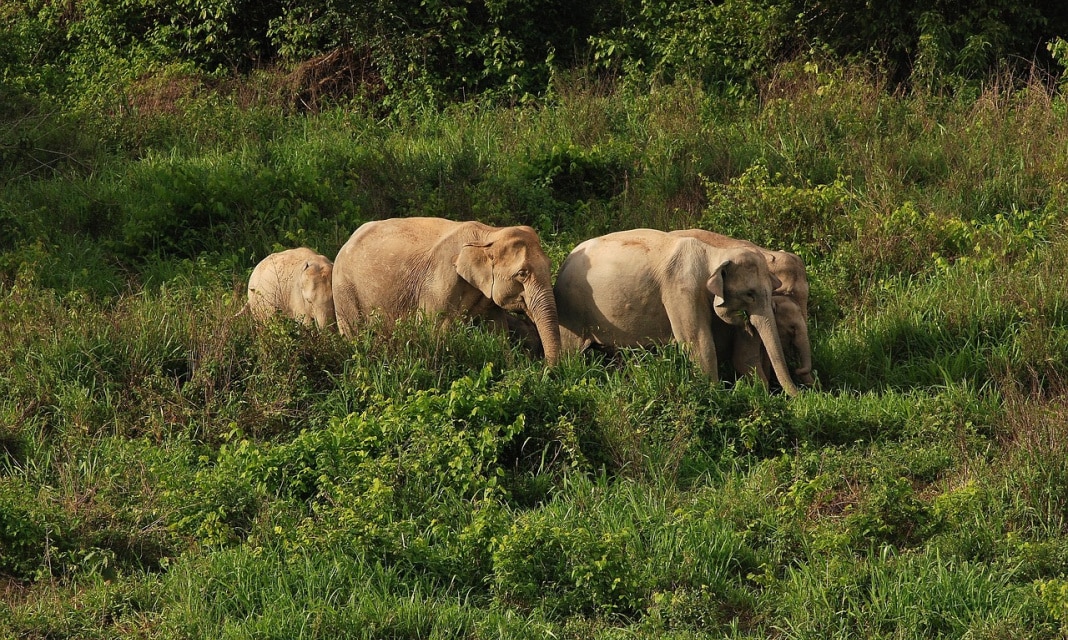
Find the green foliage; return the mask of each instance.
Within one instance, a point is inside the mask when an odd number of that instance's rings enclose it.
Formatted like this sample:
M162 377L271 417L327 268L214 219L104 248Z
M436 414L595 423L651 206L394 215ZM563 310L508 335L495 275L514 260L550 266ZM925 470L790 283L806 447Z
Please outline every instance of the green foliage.
M1037 582L1036 586L1042 599L1049 609L1050 614L1061 623L1062 631L1068 623L1068 581L1061 579L1052 579Z
M964 381L980 387L990 376L1004 373L1021 384L1043 386L1063 378L1064 370L1058 361L1033 351L1031 327L1047 327L1042 354L1061 353L1065 347L1062 331L1055 328L1063 323L1063 296L1047 287L1051 265L1044 259L1036 264L1018 263L1018 275L1035 284L1019 288L1019 296L1007 301L1001 294L1004 285L998 272L978 271L968 264L951 267L946 275L923 282L905 281L887 282L875 299L882 314L869 317L825 343L828 364L836 363L822 371L845 386L868 389L862 378L891 387L938 385ZM840 350L847 342L858 348Z
M464 98L485 97L527 101L547 90L549 78L558 64L570 65L581 55L586 35L599 28L613 13L610 8L593 6L573 7L549 0L534 2L408 2L401 0L382 0L368 6L357 7L333 0L286 6L272 21L269 33L278 52L288 60L298 60L339 47L353 46L388 91L387 105L403 110L411 103L436 105ZM402 22L394 18L399 15L406 17Z
M592 531L581 524L561 519L562 513L538 511L519 519L496 545L493 561L496 589L506 602L528 608L541 605L554 615L572 615L578 613L633 613L641 603L639 579L627 548L635 543L629 531Z
M249 95L270 80L196 79L178 66L145 82L169 98L148 109L145 92L129 96L135 111L97 112L83 133L101 141L60 143L73 120L41 110L57 77L21 77L4 85L5 141L34 140L4 157L0 213L0 635L18 637L929 637L1055 637L1064 630L1063 589L1066 565L1068 319L1064 281L1065 103L1040 84L995 79L986 87L941 94L887 90L887 77L815 57L776 67L758 83L761 99L738 101L689 80L647 92L580 73L556 76L550 102L511 108L465 106L378 120L348 110L291 117ZM556 266L581 239L625 227L709 227L801 253L809 268L817 385L792 398L724 370L714 386L677 345L567 355L551 369L514 340L467 321L370 321L346 338L279 318L262 324L237 313L249 268L268 251L304 244L329 254L365 219L429 214L535 226ZM0 51L8 79L29 69L27 36L38 33L21 6L4 6L14 48ZM26 174L52 145L71 156ZM313 15L305 21L308 56L318 46ZM41 51L66 50L68 40L42 38ZM439 16L460 6L425 5L423 16ZM700 16L745 7L696 8Z
M976 635L1054 637L1046 617L1028 590L1013 584L1011 572L987 564L949 561L927 554L896 554L886 547L879 560L838 558L821 561L802 569L790 568L774 596L782 600L781 610L788 622L788 637L896 637L913 634L917 637Z
M489 364L476 376L464 376L453 382L447 391L421 390L395 400L373 396L364 411L331 421L325 429L304 431L289 442L272 447L243 440L220 448L217 461L198 472L191 488L172 492L172 498L180 503L173 526L211 545L246 539L264 497L269 495L308 505L308 513L282 537L293 550L339 544L424 574L476 584L488 569L489 538L499 529L503 507L510 499L511 472L525 465L523 446L550 437L567 443L575 438L566 432L555 433L567 423L528 426L527 411L538 416L538 394L529 397L526 390L532 381L521 376L498 380ZM565 449L552 464L564 469L572 464ZM256 535L272 538L283 531L267 530ZM537 473L553 473L543 462Z
M580 9L551 0L536 2L419 2L383 0L367 5L325 0L311 2L227 0L221 3L198 0L137 0L82 2L75 8L41 1L6 5L3 17L12 46L9 65L19 68L43 53L67 80L52 88L70 104L89 109L122 105L124 96L113 88L134 86L143 76L169 68L220 76L234 71L247 73L256 66L281 63L296 66L309 60L303 71L314 79L318 67L342 61L342 66L325 72L339 93L323 102L367 95L385 98L385 107L396 111L478 97L527 101L546 92L556 65L582 62L586 38L619 15L612 7L584 6ZM340 83L329 74L346 77ZM307 89L320 92L323 85Z
M30 607L5 608L0 614L0 628L16 637L33 638L54 637L58 638L73 637L90 639L114 637L114 633L101 629L100 621L106 620L132 634L150 635L158 629L158 617L155 612L161 602L159 583L154 577L140 577L136 579L96 577L82 581L70 607L65 607L55 601L43 600Z
M352 225L355 217L351 206L343 202L329 180L320 181L318 171L281 162L260 162L238 157L237 162L224 164L230 169L223 170L215 163L175 163L145 164L139 173L123 179L131 193L115 249L135 259L157 256L192 257L206 251L225 251L229 246L218 242L221 238L244 236L244 242L262 252L275 237L299 241L308 236L319 237L336 234L338 224L347 221ZM263 232L269 230L273 236L264 237Z
M0 484L0 547L3 551L0 572L19 578L32 577L44 564L52 542L49 538L53 524L47 514L42 512L38 502L27 486L4 479Z
M780 175L770 176L767 166L757 163L726 185L705 181L708 204L700 222L701 227L735 237L744 237L762 246L791 248L808 254L827 255L837 246L851 241L853 234L848 225L848 216L852 207L848 179L840 177L830 184L814 185L799 176L792 179Z
M952 264L974 264L978 271L988 271L1006 262L1032 259L1036 251L1050 236L1060 223L1058 216L1052 211L1020 211L1014 204L1008 211L996 213L990 221L942 216L918 210L915 203L906 201L897 209L880 219L876 229L864 229L863 233L880 239L879 247L871 246L876 255L864 256L902 266L914 272L933 261L941 269L949 270Z
M625 186L627 170L630 163L621 149L613 147L604 148L596 147L587 150L571 145L554 145L545 156L533 158L531 170L535 181L546 188L553 199L573 206L592 199L609 200L621 194ZM575 225L572 215L551 220L552 228L565 228Z
M621 67L639 78L646 77L656 82L672 83L678 79L689 78L709 87L722 88L725 92L744 94L749 82L770 68L788 44L788 19L786 4L759 0L733 0L713 4L698 2L665 2L661 0L643 0L631 8L632 19L623 26L617 26L593 38L593 55L595 63L608 67Z
M539 607L556 617L579 613L635 616L645 611L651 614L651 627L688 626L702 620L709 628L725 624L737 610L751 606L741 590L745 575L756 567L758 559L742 538L716 515L715 506L669 491L644 488L625 482L607 486L582 479L570 485L552 504L518 515L508 532L496 538L494 550L494 587L497 599L525 609Z
M1045 3L1015 3L1004 0L987 0L969 3L946 3L934 6L899 2L870 5L852 0L840 0L818 9L800 2L787 3L789 15L798 17L797 27L808 37L822 43L839 55L869 55L878 59L900 77L911 75L915 83L937 88L983 77L997 62L1010 62L1014 54L1029 62L1035 57L1035 44L1065 30L1064 15Z
M248 479L233 473L235 469L224 467L220 468L199 470L192 479L181 477L181 483L175 485L163 494L164 501L172 503L170 529L181 535L190 536L207 546L220 546L243 539L247 536L253 521L260 509L263 498ZM227 451L225 445L220 450L220 456L226 457Z

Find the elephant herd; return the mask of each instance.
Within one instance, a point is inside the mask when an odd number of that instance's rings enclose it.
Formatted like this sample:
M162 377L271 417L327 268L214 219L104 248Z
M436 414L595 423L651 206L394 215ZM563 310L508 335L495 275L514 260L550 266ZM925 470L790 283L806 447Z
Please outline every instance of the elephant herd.
M656 345L676 340L714 382L718 379L718 359L726 357L740 374L754 373L766 383L772 372L787 394L798 393L784 350L795 349L799 364L792 372L802 384L813 384L811 354L807 325L809 287L803 262L794 253L768 250L749 242L698 229L665 232L646 228L615 232L579 243L561 264L554 287L550 262L534 229L527 226L494 227L479 223L422 217L371 221L360 226L340 249L334 261L303 247L269 255L252 270L245 310L261 321L278 312L308 324L337 328L342 335L353 335L362 319L375 314L390 322L419 312L444 318L468 315L541 345L547 363L554 364L564 352L578 352L596 344L607 348Z

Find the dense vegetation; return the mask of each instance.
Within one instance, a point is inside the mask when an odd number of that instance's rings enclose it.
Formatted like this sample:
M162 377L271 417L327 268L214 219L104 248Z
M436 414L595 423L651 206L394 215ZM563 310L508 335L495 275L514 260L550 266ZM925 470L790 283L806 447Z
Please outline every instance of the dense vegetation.
M21 638L470 637L1059 638L1068 632L1068 248L1068 101L1060 88L1068 19L1055 3L811 3L783 0L692 2L557 3L376 1L358 15L346 2L154 0L0 1L0 622L0 636ZM270 251L304 244L332 256L359 223L409 214L535 226L556 266L577 241L616 229L706 227L800 254L809 267L816 386L791 399L743 379L714 387L676 348L568 357L551 369L503 337L461 322L443 331L415 321L365 327L352 341L279 319L261 327L238 315L250 267Z

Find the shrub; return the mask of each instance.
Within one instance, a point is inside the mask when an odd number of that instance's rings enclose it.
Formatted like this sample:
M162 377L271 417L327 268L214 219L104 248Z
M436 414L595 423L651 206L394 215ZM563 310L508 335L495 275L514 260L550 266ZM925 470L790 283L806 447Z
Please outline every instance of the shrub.
M396 399L372 395L363 411L334 419L324 428L303 431L292 440L272 446L244 440L222 447L214 464L205 464L194 480L192 493L172 495L180 503L174 525L203 541L214 543L245 539L256 521L268 516L259 507L265 495L307 506L303 517L291 530L257 532L260 541L279 538L293 548L314 548L338 544L381 557L393 567L476 585L489 569L489 539L498 532L516 478L558 473L578 454L567 420L556 416L541 393L528 394L532 380L524 374L500 377L487 364L477 376L462 376L451 383L447 391L417 390ZM549 457L534 457L524 448L531 442Z
M771 175L766 165L757 163L726 185L705 181L708 203L700 222L700 227L746 240L768 248L799 251L807 255L825 256L831 254L837 245L852 241L853 233L849 219L853 204L847 178L840 177L830 184L813 184L797 176Z
M0 551L0 573L19 579L28 579L39 573L48 573L50 554L56 553L56 522L55 515L42 508L43 504L29 487L4 477L0 482Z
M578 477L567 484L551 503L516 515L508 531L495 539L493 557L495 597L507 604L557 617L581 615L647 617L650 627L686 626L701 618L710 626L725 625L752 606L743 592L744 578L758 567L759 557L720 514L721 503L686 494L667 486L658 488L627 480L608 484L603 477L593 480Z
M494 583L499 597L506 603L527 608L542 608L552 615L633 613L641 606L643 591L633 553L627 546L635 544L634 533L627 530L615 531L591 530L591 523L568 521L556 507L521 515L496 544L493 555Z
M738 93L757 75L768 68L789 44L786 7L781 3L744 0L734 0L712 5L696 2L673 3L656 0L642 0L631 7L631 20L624 26L612 28L594 38L593 61L606 67L621 67L637 77L670 84L677 78L694 78L708 87Z

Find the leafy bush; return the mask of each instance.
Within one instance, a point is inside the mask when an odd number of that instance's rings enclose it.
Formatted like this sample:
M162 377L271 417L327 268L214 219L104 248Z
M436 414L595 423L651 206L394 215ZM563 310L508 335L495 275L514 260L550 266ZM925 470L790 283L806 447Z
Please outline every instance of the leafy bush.
M701 227L731 236L746 239L768 248L800 251L807 255L828 255L840 244L849 242L854 238L849 219L852 198L846 178L840 178L829 184L814 185L796 176L792 179L781 175L771 176L767 166L757 163L726 185L705 181L708 203L700 222Z
M624 26L617 26L594 37L594 61L607 67L618 66L639 77L648 77L657 82L672 83L678 78L694 78L708 87L720 88L728 92L743 93L747 84L764 71L790 46L786 4L761 0L732 0L716 4L696 2L665 2L661 0L643 0L630 7L631 20Z
M500 597L506 602L528 608L540 606L557 615L572 615L576 613L633 613L641 604L641 590L637 570L627 549L632 534L628 532L594 531L580 524L562 521L558 510L539 511L521 517L499 541L493 555L494 579Z
M4 478L0 482L0 551L0 573L19 579L32 578L36 573L46 571L50 553L56 553L55 526L55 516L45 511L35 495L26 485Z
M574 217L582 208L574 206L592 200L610 200L622 193L627 180L628 167L630 163L621 150L614 147L594 147L588 150L571 145L554 145L546 155L533 158L531 170L535 183L547 189L553 199L572 207L571 215L562 214L541 225L551 229L567 228L575 225Z
M577 479L549 505L518 514L508 531L496 538L493 551L494 588L497 599L525 610L536 608L554 617L578 614L652 616L651 625L684 626L703 616L711 626L725 625L742 609L751 606L741 592L742 579L757 566L758 556L716 512L716 506L672 492L640 489L641 485L624 482L607 486L598 481Z
M245 440L220 448L217 460L198 471L190 492L172 493L178 504L174 526L210 543L244 540L254 528L253 521L265 517L259 504L267 494L308 506L308 511L291 531L259 531L258 539L280 538L293 548L314 548L337 544L381 557L408 570L476 584L489 569L489 540L499 529L515 473L527 468L525 445L530 442L549 443L559 438L562 448L549 463L567 468L574 438L565 419L542 425L527 419L540 417L539 394L526 395L532 381L520 375L499 379L487 364L478 376L464 376L451 383L448 391L420 390L400 398L370 397L365 410L332 421L325 429L304 431L292 440L272 447ZM544 460L530 472L554 473Z
M985 0L975 3L932 6L906 3L892 3L876 6L850 0L839 0L818 10L801 2L788 3L790 15L799 15L798 27L804 34L823 43L840 55L862 54L879 58L899 77L906 77L911 71L915 82L938 88L946 84L983 77L997 61L1005 61L1016 55L1030 61L1034 56L1039 44L1052 34L1064 32L1064 16L1041 2L1019 5L1001 0Z

